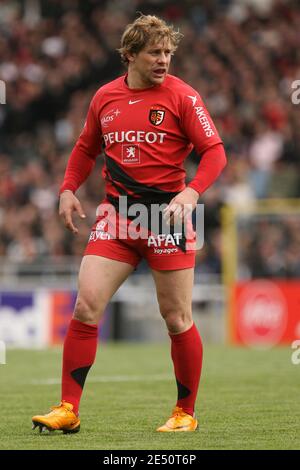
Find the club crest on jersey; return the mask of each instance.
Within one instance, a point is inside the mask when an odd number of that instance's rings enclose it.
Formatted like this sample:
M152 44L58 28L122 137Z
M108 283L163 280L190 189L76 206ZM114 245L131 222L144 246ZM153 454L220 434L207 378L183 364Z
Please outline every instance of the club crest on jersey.
M156 126L160 125L163 121L165 116L165 110L161 109L160 109L156 106L152 106L149 113L149 119L152 124Z

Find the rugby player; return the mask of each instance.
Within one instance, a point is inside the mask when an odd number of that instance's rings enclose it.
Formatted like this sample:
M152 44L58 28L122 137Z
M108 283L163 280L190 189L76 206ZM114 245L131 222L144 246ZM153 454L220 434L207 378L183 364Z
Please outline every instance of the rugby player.
M72 433L80 430L79 405L86 377L95 359L98 340L98 325L106 306L115 292L134 270L142 258L146 259L154 279L159 307L171 340L171 355L177 387L177 401L169 419L156 430L160 432L178 432L195 431L198 425L195 413L195 406L202 365L202 342L192 317L192 293L196 250L186 246L187 237L171 231L169 235L147 231L150 237L121 237L119 232L111 234L112 227L118 228L125 217L120 212L120 199L126 196L129 208L135 203L143 204L148 208L153 204L166 204L164 216L172 226L184 218L184 207L195 208L199 197L219 176L226 163L224 147L212 120L198 92L179 78L168 73L170 62L182 35L159 17L141 14L134 22L126 27L121 40L120 55L127 68L124 75L99 88L91 102L83 130L70 156L61 188L59 213L66 227L74 233L79 233L72 216L77 212L81 219L85 217L84 211L75 194L93 169L96 158L104 150L105 164L103 170L106 197L98 207L98 215L83 257L79 274L79 289L73 316L64 342L61 403L45 415L32 417L33 427ZM186 186L184 162L194 147L199 156L199 165L193 180ZM114 223L110 223L115 211L117 215ZM127 228L131 219L125 215Z

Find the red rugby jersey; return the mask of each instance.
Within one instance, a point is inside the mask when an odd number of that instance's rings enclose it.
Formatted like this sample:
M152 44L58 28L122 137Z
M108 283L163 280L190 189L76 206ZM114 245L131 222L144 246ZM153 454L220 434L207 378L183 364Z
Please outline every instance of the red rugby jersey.
M124 194L149 198L165 194L179 192L185 188L185 178L184 161L194 147L199 154L203 156L210 147L220 148L222 143L214 124L199 94L190 86L175 76L167 75L163 83L146 89L130 89L126 83L126 74L101 87L92 99L84 128L71 154L61 191L68 189L76 191L91 171L95 160L104 144L105 160L103 174L106 184L106 194L114 197ZM211 166L215 167L212 180L216 178L224 166L224 153L213 161L211 156L204 163L205 172L209 172ZM193 182L189 185L200 192L205 182L199 183L199 170Z

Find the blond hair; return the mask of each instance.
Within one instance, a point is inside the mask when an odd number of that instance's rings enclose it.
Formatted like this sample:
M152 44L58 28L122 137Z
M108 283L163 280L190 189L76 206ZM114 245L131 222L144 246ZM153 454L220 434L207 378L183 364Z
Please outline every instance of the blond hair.
M121 56L122 62L127 65L128 63L127 53L138 53L148 44L153 44L166 39L170 41L173 53L177 49L180 39L184 36L180 32L175 30L173 26L169 25L163 20L153 15L145 15L141 14L135 21L127 26L121 38L121 47L117 49Z

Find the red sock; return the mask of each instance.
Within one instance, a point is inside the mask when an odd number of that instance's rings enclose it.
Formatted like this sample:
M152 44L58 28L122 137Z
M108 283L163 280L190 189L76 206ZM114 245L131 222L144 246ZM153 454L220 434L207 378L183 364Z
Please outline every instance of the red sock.
M169 334L171 339L171 355L174 365L174 369L178 392L177 406L182 408L188 414L193 415L201 373L203 350L200 335L194 323L193 326L188 330L179 334Z
M63 400L74 405L73 411L78 415L79 404L87 374L95 359L97 347L98 335L98 326L86 324L74 319L72 319L70 323L66 338L64 343L62 381L62 400Z

